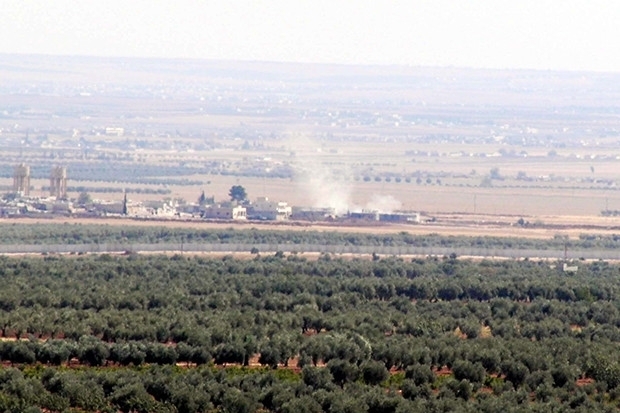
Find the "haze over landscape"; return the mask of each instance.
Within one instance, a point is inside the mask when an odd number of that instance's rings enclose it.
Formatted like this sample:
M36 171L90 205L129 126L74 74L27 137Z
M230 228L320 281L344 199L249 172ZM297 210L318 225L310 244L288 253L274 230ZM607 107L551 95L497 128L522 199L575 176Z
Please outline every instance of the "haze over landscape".
M620 109L620 1L297 0L293 1L121 0L5 0L0 9L0 412L21 413L318 413L539 412L612 413L620 409Z
M612 0L524 1L513 2L508 0L467 2L452 0L375 1L367 0L240 1L230 2L181 0L173 3L162 1L85 0L77 7L73 1L8 0L2 3L3 17L0 27L0 53L134 57L185 58L319 63L473 67L486 68L522 68L550 70L575 70L620 71L620 56L618 52L620 4Z
M362 209L503 214L537 217L561 211L569 215L596 215L620 209L617 191L617 76L619 55L613 52L620 34L614 20L620 9L614 2L535 2L390 1L379 4L367 1L309 2L177 2L174 6L161 2L83 2L80 8L62 0L44 6L38 1L6 2L5 22L0 28L5 149L19 155L6 158L3 175L8 188L13 161L35 163L34 179L44 179L44 169L63 161L69 168L73 194L99 180L114 182L114 170L132 169L133 173L115 188L152 181L147 191L190 202L204 189L221 200L232 183L243 183L253 196L268 196L297 205L332 208L340 212ZM174 173L185 185L171 185L165 174ZM124 132L116 139L104 131L115 127Z

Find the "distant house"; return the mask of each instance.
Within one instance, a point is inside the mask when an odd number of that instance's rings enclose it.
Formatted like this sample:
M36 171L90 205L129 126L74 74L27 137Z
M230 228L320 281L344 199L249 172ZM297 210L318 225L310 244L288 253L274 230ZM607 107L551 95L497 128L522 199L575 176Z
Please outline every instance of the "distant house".
M92 204L92 211L99 215L119 215L123 214L124 208L123 202L119 201L108 201L94 200Z
M106 127L105 130L105 134L108 136L115 136L122 137L124 134L124 128L118 127Z
M203 218L210 219L235 220L243 220L247 219L247 211L245 207L241 206L215 205L205 207L202 213Z
M266 197L259 197L248 209L248 219L269 220L289 220L292 214L292 208L285 202L280 201L280 202L271 201Z
M406 223L420 223L420 215L416 213L383 213L379 215L379 220L385 222Z
M70 214L74 212L74 210L72 202L59 200L57 200L51 204L51 212L55 214Z
M0 217L6 217L19 215L23 213L24 208L17 205L10 205L6 204L4 205L0 205Z
M172 201L143 201L142 206L148 210L151 215L164 216L174 216L177 212L176 207L176 203ZM128 207L128 215L131 215L129 211L129 204Z
M197 215L201 213L201 205L197 204L180 204L182 205L177 205L176 210L179 213L186 214Z
M570 273L577 273L578 271L578 266L570 266L566 263L564 263L562 268L563 272Z
M296 207L292 207L292 212L291 219L295 220L312 221L323 221L333 219L337 216L335 209L331 208L318 208Z
M378 221L379 219L379 212L377 211L370 211L364 210L360 212L350 212L349 214L349 218L355 220L374 221Z
M420 223L420 215L417 213L407 213L403 212L387 213L381 213L377 211L372 211L364 210L360 212L350 212L347 217L352 220L367 221L376 221L398 223Z

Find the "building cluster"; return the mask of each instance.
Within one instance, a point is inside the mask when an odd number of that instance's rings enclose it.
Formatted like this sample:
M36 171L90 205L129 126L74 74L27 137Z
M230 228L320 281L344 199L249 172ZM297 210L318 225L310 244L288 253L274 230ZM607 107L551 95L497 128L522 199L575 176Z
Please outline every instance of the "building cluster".
M324 221L347 220L352 222L371 221L409 223L421 221L418 213L381 213L377 211L350 212L339 216L333 208L290 207L287 202L270 200L266 197L260 197L253 201L216 203L214 198L206 198L203 194L197 203L180 203L170 200L133 202L127 199L126 193L121 200L94 200L87 196L73 200L67 199L67 167L57 166L52 168L49 177L49 195L31 196L31 167L22 163L14 167L12 192L0 198L0 217L42 214L52 214L94 216L124 216L136 218L199 218L211 220L308 221Z
M344 220L352 222L420 223L420 214L412 212L396 212L384 213L377 211L348 212L340 215L332 208L324 208L292 207L285 202L279 201L272 201L265 197L259 197L253 202L249 202L239 205L228 202L219 204L215 203L206 206L192 205L179 206L179 212L197 214L206 219L278 221L292 220L297 221L312 221L310 222Z
M216 203L214 202L202 204L189 204L177 206L179 214L189 214L207 219L220 220L260 220L279 221L291 219L292 213L292 207L285 202L279 201L272 201L265 197L258 197L255 202L244 202L240 204L231 202Z

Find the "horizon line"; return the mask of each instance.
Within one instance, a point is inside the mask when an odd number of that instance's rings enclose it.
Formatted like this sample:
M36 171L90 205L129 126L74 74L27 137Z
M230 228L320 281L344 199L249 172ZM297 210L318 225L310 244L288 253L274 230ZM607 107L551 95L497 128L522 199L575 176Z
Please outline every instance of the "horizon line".
M504 72L515 71L553 73L568 73L575 74L580 73L620 75L620 71L608 70L555 68L513 67L471 66L447 65L419 65L400 63L363 63L341 62L324 62L277 60L237 59L227 59L200 57L140 56L113 55L59 54L7 52L0 52L0 56L9 57L53 58L72 59L88 59L99 60L110 59L114 60L171 61L180 61L245 64L298 65L307 66L373 68L429 69L448 70L463 70Z

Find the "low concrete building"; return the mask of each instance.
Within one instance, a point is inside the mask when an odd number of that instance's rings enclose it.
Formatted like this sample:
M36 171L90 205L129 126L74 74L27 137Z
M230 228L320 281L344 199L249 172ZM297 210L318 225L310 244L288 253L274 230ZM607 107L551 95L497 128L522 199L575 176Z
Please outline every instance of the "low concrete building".
M122 137L124 134L124 128L120 127L106 127L105 130L105 134L109 136L113 136Z
M213 205L205 208L202 213L202 217L206 219L236 220L243 220L247 219L247 212L246 208L242 206Z
M176 211L181 214L185 214L194 216L195 215L197 216L201 214L201 211L205 209L205 207L198 204L181 204L176 206Z
M316 208L296 207L292 207L292 213L290 218L294 220L311 221L324 221L331 220L335 219L337 214L334 208Z
M21 206L12 204L1 204L0 207L0 217L6 217L17 216L23 214L25 210L25 206Z
M51 208L51 212L55 214L61 214L66 215L71 214L74 212L74 208L72 202L68 201L56 200L56 202L52 203Z
M151 200L149 201L143 201L141 205L148 211L149 211L150 215L155 215L161 217L171 217L177 215L177 204L172 200L162 200L164 201L156 200ZM129 204L128 207L128 215L133 215L130 212Z
M378 221L379 219L379 212L377 211L368 211L364 210L360 212L350 212L348 216L349 218L353 220L374 221Z
M566 263L563 263L563 267L562 268L563 272L568 273L577 273L578 271L578 266L574 265L575 266L571 266Z
M54 214L68 214L72 213L74 209L73 204L69 201L59 200L54 197L48 197L46 198L32 198L26 201L25 202L27 206L29 212L53 213Z
M379 220L384 222L407 223L420 223L420 215L416 213L383 213L379 215Z
M248 219L267 220L289 220L292 214L292 209L286 202L278 201L280 202L271 201L266 197L259 197L248 209Z
M93 200L91 208L92 208L92 212L98 215L122 215L124 211L124 203L121 201L113 201Z

